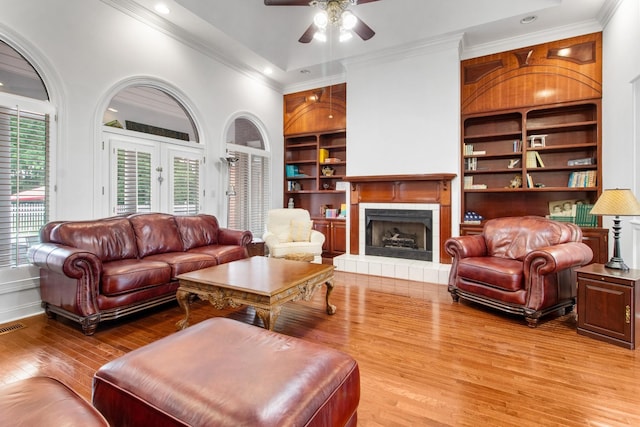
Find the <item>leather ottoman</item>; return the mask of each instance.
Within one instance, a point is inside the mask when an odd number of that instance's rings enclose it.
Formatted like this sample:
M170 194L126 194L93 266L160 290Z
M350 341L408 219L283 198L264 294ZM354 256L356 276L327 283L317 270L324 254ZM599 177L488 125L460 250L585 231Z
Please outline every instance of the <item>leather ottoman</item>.
M113 426L330 426L356 426L360 393L359 369L356 361L348 355L339 351L226 318L212 318L133 351L102 366L96 373L93 380L93 403Z
M109 425L99 412L80 396L58 380L48 377L34 377L1 386L0 388L0 426L41 426L90 427L95 426L108 427Z

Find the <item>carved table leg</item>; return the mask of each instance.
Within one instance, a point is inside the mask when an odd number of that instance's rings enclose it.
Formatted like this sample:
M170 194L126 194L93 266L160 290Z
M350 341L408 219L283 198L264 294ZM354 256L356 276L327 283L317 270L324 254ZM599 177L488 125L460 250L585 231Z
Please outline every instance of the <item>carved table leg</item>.
M326 293L326 310L327 314L331 315L335 313L337 309L335 305L330 304L329 300L331 292L332 292L334 287L333 280L330 280L325 283L327 288Z
M189 326L190 308L190 293L179 289L176 293L176 298L179 305L182 310L185 314L185 318L181 320L176 323L177 330L181 330Z
M265 329L272 330L279 315L281 311L281 306L275 306L270 309L255 308L256 313L262 321L264 325Z

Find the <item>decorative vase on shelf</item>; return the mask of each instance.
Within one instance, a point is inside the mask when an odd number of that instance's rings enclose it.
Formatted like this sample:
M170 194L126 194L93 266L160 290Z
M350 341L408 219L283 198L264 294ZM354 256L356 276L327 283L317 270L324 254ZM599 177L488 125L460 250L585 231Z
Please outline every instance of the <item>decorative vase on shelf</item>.
M288 203L288 208L290 209L294 209L294 202L293 198L289 198Z

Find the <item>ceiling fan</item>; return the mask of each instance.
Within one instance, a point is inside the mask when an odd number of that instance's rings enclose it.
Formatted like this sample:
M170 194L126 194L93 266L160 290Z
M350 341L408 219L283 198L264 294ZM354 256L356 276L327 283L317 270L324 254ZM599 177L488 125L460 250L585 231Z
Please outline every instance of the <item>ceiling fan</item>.
M264 0L265 6L309 6L316 7L320 9L319 13L314 17L314 21L302 35L298 41L301 43L308 43L315 39L321 41L326 41L326 30L329 25L339 28L340 33L339 38L341 42L352 38L351 31L355 33L365 41L373 37L375 33L370 27L352 13L348 7L376 1L379 0L270 0Z

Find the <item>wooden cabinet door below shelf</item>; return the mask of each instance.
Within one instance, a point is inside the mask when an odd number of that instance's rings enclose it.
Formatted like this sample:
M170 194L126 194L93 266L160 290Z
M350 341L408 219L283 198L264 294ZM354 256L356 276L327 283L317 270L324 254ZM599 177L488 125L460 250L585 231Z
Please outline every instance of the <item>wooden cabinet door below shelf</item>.
M342 221L334 221L331 228L331 247L330 249L332 253L346 253L346 224Z
M314 230L321 232L325 236L325 240L322 248L323 252L328 252L330 249L330 240L331 236L330 231L330 222L321 220L314 220L313 226Z

